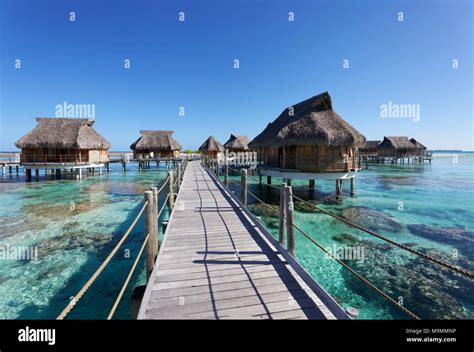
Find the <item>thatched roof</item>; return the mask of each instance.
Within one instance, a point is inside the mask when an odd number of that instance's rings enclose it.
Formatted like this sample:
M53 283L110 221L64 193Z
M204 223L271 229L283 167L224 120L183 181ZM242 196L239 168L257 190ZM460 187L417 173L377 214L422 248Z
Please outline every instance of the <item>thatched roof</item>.
M365 141L365 137L345 121L336 113L332 110L332 104L330 95L326 92L296 104L291 107L284 110L275 121L269 124L249 145L252 149L259 147L274 147L294 145L322 145L337 146L346 145L361 146Z
M88 149L109 149L110 145L92 126L95 121L81 118L36 118L37 124L30 132L18 140L15 144L18 148L51 148Z
M379 140L368 140L370 141L366 141L362 147L360 149L368 150L369 149L373 149L377 148L377 146L382 142Z
M199 147L199 151L206 152L223 152L224 150L224 146L213 136L209 136L205 142Z
M249 138L245 135L241 135L231 134L229 139L224 145L225 148L231 150L249 150L249 145L248 147L249 142Z
M181 150L181 145L171 136L175 131L165 130L140 130L141 137L136 140L130 147L131 149L136 151L145 150L151 150L170 151Z
M378 149L395 149L412 150L416 149L415 145L405 136L388 136L390 137L385 136L383 141L382 141L378 147Z
M412 143L415 145L416 149L425 150L427 149L427 147L420 143L420 142L413 138L411 138L410 141Z

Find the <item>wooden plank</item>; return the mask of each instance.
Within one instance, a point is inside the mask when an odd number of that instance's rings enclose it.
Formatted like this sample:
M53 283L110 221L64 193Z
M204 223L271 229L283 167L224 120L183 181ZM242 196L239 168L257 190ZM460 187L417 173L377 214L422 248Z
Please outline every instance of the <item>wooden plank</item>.
M286 259L260 231L241 204L232 200L230 195L207 172L198 162L190 162L187 167L154 269L147 286L138 317L142 319L334 319L332 312L303 281Z

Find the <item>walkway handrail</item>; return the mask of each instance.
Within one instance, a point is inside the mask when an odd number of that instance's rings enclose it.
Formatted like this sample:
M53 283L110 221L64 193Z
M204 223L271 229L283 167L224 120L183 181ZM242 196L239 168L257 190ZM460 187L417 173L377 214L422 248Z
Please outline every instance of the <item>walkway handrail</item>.
M422 253L400 244L374 232L332 213L319 208L313 204L299 197L295 196L290 192L290 199L295 198L309 205L313 208L337 219L349 225L375 236L380 239L384 240L400 248L405 249L414 254L420 255L424 258L450 269L457 272L472 278L474 274L468 271ZM359 279L389 302L396 306L399 309L412 318L419 320L421 318L400 304L369 281L362 275L353 269L341 260L336 257L326 250L315 240L295 224L291 220L290 225L287 229L288 233L290 228L295 228L304 236L324 252L335 260ZM247 176L247 172L243 172L244 178L242 181L247 192L249 194L259 202L267 207L284 219L286 221L288 220L286 216L289 210L284 211L278 210L265 202L247 189L247 178L254 178L250 176ZM232 183L242 188L242 184L229 179L226 172L225 177L228 183ZM273 187L282 191L282 187L276 186L266 183L269 186ZM229 169L238 173L240 171L230 168L227 164L225 169ZM288 199L285 203L285 208L289 208ZM213 173L212 170L204 166L209 172ZM245 207L247 202L243 202ZM221 184L223 183L219 180Z
M467 270L451 264L444 261L411 248L407 246L390 239L374 231L365 228L351 221L341 217L333 213L318 207L312 203L297 196L293 194L293 198L294 198L310 206L315 210L332 217L346 224L389 243L399 248L421 257L434 263L444 267L453 271L457 273L468 277L472 279L474 278L474 273ZM263 182L266 185L276 189L281 189L281 187ZM246 176L259 182L261 181L251 176ZM237 183L230 180L228 181L237 184ZM234 171L238 171L237 170L229 168Z
M64 309L57 318L57 320L63 320L76 304L82 297L108 264L112 258L116 253L125 240L129 235L133 229L146 208L149 202L145 202L143 206L131 225L114 248L111 252L87 282L71 300L70 302Z
M125 233L106 258L99 267L58 316L56 320L63 320L92 285L112 259L136 225L138 221L148 207L153 206L157 211L158 203L158 195L167 185L172 189L169 189L167 195L159 212L155 212L148 209L149 214L153 214L152 219L146 218L155 233L147 232L145 238L132 266L107 318L109 320L113 317L127 287L135 270L146 245L150 245L150 238L154 235L158 236L158 221L164 209L169 203L170 194L174 194L173 189L177 183L182 181L187 164L185 160L180 168L176 172L177 175L176 180L173 184L170 182L170 176L167 177L160 188L156 192L156 201L153 196L145 200L141 209ZM155 243L158 247L158 242ZM176 171L170 171L174 173Z
M328 251L309 235L305 232L298 226L292 222L292 227L293 227L314 244L333 259L335 260L363 282L377 293L394 305L409 316L417 320L421 320L417 315L401 305L388 295L380 289L373 284L361 274L336 257ZM276 213L280 215L280 211L276 209L259 198L252 193L253 192L248 191L248 193L258 201ZM286 220L286 215L282 217Z
M113 316L121 300L130 280L134 272L138 262L145 247L145 246L148 242L150 235L149 233L148 233L140 249L134 262L124 283L121 289L107 318L107 320L110 320Z

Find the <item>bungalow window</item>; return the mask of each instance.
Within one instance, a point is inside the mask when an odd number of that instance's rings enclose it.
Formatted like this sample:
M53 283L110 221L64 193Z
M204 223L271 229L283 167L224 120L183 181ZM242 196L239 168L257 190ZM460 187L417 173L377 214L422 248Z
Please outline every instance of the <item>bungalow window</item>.
M320 152L320 156L325 157L327 154L327 148L325 146L321 146L320 150L319 154Z

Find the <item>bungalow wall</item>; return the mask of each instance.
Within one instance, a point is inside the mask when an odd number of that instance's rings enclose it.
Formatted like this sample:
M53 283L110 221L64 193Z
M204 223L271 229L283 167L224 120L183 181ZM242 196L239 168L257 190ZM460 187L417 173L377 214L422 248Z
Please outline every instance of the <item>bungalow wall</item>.
M23 148L21 154L21 163L69 163L73 164L93 162L108 162L108 151L106 150L71 149L51 148Z
M180 156L180 151L178 150L172 151L166 150L168 151L156 150L140 150L138 151L134 151L133 153L133 157L136 158L179 158ZM151 157L150 153L153 153L153 157Z
M378 148L378 155L380 156L395 157L411 156L416 154L416 150L412 149L391 148Z
M278 148L274 147L258 148L258 159L260 163L268 166L275 167L300 170L306 172L344 172L356 167L356 162L353 148L348 146L331 147L322 145L304 145L300 146L287 146Z
M220 158L222 153L218 151L204 151L203 150L202 155L209 158L217 159L215 158Z

